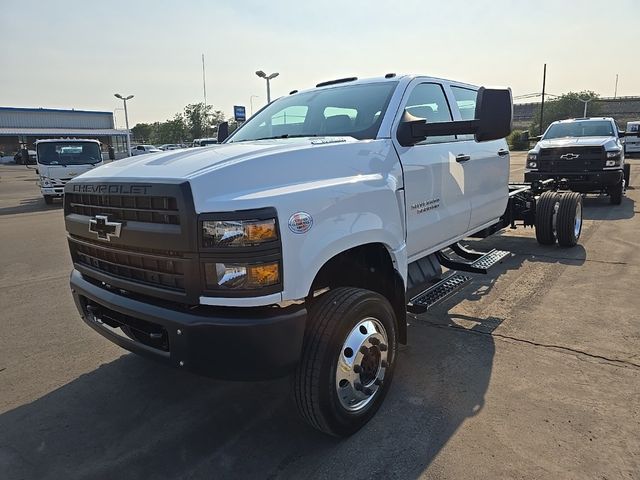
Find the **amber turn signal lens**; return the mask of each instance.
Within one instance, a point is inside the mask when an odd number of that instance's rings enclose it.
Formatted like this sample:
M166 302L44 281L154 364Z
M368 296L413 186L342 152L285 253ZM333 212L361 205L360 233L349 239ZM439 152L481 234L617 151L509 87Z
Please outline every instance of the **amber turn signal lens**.
M248 242L253 243L257 243L269 241L277 239L277 234L276 230L275 219L270 219L262 221L257 221L245 224L245 237Z
M248 265L248 282L251 286L260 287L268 286L276 284L279 282L279 266L277 262L275 263L256 265Z

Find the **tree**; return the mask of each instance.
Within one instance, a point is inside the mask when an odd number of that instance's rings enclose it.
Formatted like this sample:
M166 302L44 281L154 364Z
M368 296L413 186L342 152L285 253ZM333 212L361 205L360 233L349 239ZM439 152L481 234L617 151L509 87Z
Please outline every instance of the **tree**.
M190 104L185 107L183 115L187 130L190 139L201 138L209 136L217 125L224 121L225 116L223 112L219 110L213 110L213 105L207 105L205 109L205 104L201 102L194 104Z
M542 131L544 132L550 123L559 120L582 117L584 112L584 104L581 100L593 99L588 104L588 115L595 116L600 112L600 105L597 100L600 96L592 91L582 91L580 92L569 92L554 99L545 102L543 116L543 126ZM534 114L534 118L533 123L530 128L531 134L537 134L540 130L540 110L538 109Z
M141 143L148 142L152 136L154 128L153 124L143 123L139 123L132 127L131 130L132 140Z

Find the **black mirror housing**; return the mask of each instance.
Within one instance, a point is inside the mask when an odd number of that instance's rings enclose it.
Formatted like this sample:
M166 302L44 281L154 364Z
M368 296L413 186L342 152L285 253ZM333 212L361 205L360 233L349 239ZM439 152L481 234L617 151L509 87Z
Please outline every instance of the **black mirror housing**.
M222 143L229 135L229 125L227 121L220 123L218 126L217 137L217 141L218 143Z
M512 96L510 88L502 89L489 89L482 87L478 90L476 103L475 118L478 123L477 129L475 132L475 139L479 142L499 139L504 138L510 134L512 130L513 107L512 100Z
M509 88L503 89L488 89L481 86L478 92L474 120L429 123L424 119L416 117L405 111L398 127L397 136L398 142L403 146L412 146L431 136L474 134L476 141L480 142L504 138L510 134L512 129L513 108L511 91Z

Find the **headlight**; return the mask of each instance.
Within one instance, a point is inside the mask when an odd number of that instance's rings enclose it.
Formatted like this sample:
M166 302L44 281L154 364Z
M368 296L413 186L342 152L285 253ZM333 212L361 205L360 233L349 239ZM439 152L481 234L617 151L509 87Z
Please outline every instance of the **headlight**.
M607 151L607 159L613 159L620 158L621 154L621 151L619 150L616 150L612 151Z
M279 262L275 262L258 264L238 263L204 263L206 289L211 290L254 290L275 285L280 282L280 273Z
M43 187L48 187L53 185L53 183L51 179L44 177L42 177L41 179Z
M276 222L275 218L263 220L212 221L202 221L202 246L206 248L229 247L247 247L273 241L278 239Z
M536 161L537 159L537 153L528 153L527 157L527 161Z

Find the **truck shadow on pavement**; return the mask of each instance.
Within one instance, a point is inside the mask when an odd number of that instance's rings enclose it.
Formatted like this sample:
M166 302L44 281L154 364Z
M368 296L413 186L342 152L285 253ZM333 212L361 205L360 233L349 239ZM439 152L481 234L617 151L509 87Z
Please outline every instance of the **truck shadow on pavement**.
M491 336L472 336L415 322L410 328L410 345L402 347L393 387L377 416L362 430L348 439L331 438L314 431L299 420L290 397L289 379L256 383L218 382L167 368L129 354L84 375L35 401L0 415L0 467L4 479L33 478L342 478L397 478L416 478L425 470L463 422L482 408L492 369L494 346Z
M588 196L583 198L583 207L584 205L583 216L583 220L620 220L633 218L635 214L635 200L629 196L623 196L621 205L612 205L609 200L609 196Z
M32 198L20 200L20 204L6 207L0 207L0 216L28 213L44 212L54 210L62 210L63 203L57 199L51 206L44 203L44 199L40 196Z

